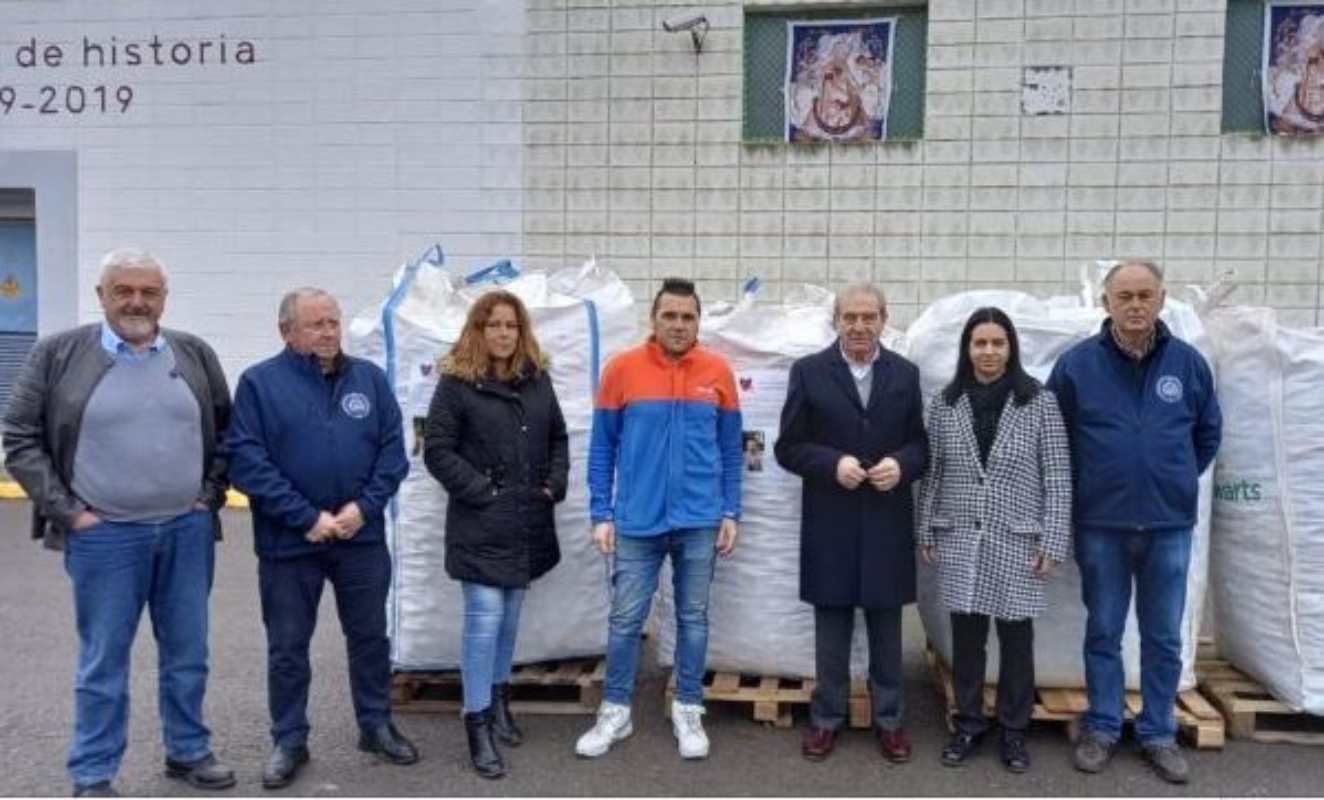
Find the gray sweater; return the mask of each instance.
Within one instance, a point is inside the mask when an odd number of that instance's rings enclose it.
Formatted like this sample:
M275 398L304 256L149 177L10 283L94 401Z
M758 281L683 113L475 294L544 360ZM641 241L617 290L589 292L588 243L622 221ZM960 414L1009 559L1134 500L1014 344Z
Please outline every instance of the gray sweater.
M88 507L72 490L74 464L83 414L94 389L112 366L113 358L101 345L100 323L92 323L41 339L29 355L17 379L2 425L6 467L33 501L33 538L43 538L47 547L59 549L74 518ZM225 377L213 349L196 336L168 329L161 330L176 359L176 368L199 403L203 449L202 480L197 499L215 511L224 505L227 485L225 453L220 446L230 417L231 401ZM221 531L218 516L214 523L218 539Z
M85 408L76 451L72 490L102 520L116 522L164 522L191 511L197 502L202 475L202 446L199 403L176 369L173 351L167 345L158 351L119 356L95 388Z

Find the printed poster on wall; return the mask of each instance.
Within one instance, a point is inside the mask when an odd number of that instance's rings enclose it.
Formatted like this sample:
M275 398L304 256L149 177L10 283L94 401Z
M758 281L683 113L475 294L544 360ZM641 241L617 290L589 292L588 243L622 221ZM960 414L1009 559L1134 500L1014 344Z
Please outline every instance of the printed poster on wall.
M1277 135L1313 135L1324 132L1324 2L1294 2L1288 3L1271 2L1265 5L1265 34L1262 71L1266 130Z
M758 496L765 490L754 488L760 486L777 487L774 491L799 492L799 478L782 470L773 453L779 430L781 410L786 398L789 375L787 370L750 369L739 372L736 376L743 423L745 427L742 434L745 497Z
M880 141L886 138L886 122L892 87L892 60L896 18L795 21L787 22L787 67L784 90L786 102L786 141L796 143L831 141Z

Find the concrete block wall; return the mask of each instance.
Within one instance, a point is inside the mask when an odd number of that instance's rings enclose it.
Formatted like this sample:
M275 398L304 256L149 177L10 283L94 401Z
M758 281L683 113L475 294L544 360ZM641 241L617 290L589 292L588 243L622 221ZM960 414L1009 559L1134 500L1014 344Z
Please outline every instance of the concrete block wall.
M1079 292L1079 266L1112 255L1149 256L1166 265L1172 285L1207 283L1231 268L1240 284L1233 300L1274 306L1290 324L1320 325L1324 141L1220 133L1225 0L929 0L925 137L918 142L806 147L742 145L742 28L745 9L758 1L682 3L635 0L527 0L523 225L526 263L560 266L596 253L646 295L664 275L693 276L708 297L733 299L744 276L760 275L771 298L800 281L831 286L867 278L887 287L895 320L905 325L928 300L972 287L1013 287L1043 295ZM1071 66L1073 83L1070 112L1052 117L1022 114L1021 82L1025 66ZM663 32L662 19L701 13L712 22L702 53L694 55L688 34Z
M78 154L78 264L39 264L40 270L77 270L80 319L100 318L94 291L97 261L110 248L134 243L158 252L173 272L165 322L207 336L221 355L232 383L242 368L280 348L274 316L280 294L296 285L319 284L339 295L347 315L386 297L395 267L436 241L443 244L452 262L477 266L519 253L521 233L520 74L524 11L521 0L225 0L137 0L126 2L0 0L0 86L13 86L24 100L36 99L41 85L132 85L136 95L128 113L41 114L17 108L0 117L0 151L69 150ZM256 64L82 67L82 39L143 43L155 33L166 41L254 41ZM20 69L14 51L32 38L62 46L67 56L58 68Z

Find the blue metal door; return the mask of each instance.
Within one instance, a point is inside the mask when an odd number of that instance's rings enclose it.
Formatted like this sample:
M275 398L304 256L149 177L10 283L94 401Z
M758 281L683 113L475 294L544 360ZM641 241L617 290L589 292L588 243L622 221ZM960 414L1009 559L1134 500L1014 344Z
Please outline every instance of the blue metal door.
M0 411L7 406L17 373L36 339L37 325L37 279L35 222L31 220L0 220Z

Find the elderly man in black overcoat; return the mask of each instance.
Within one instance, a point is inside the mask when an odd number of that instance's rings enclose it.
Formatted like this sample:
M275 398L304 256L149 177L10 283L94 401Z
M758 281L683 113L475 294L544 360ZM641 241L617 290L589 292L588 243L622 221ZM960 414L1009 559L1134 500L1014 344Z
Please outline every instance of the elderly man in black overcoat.
M909 761L912 744L902 725L901 658L901 610L915 599L915 548L911 484L923 475L929 457L918 371L913 363L881 346L880 338L887 316L885 295L876 287L864 283L843 289L835 300L833 318L839 338L821 352L799 359L793 366L774 455L783 468L803 477L800 597L815 607L816 686L811 702L811 724L802 741L802 755L813 762L827 758L848 715L850 654L856 606L865 610L870 655L869 676L873 721L883 758L894 763Z

